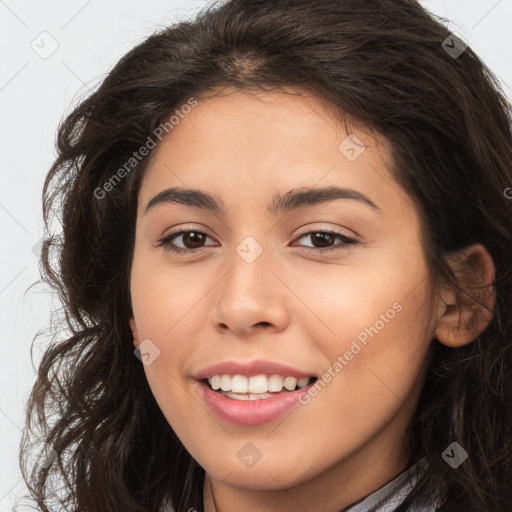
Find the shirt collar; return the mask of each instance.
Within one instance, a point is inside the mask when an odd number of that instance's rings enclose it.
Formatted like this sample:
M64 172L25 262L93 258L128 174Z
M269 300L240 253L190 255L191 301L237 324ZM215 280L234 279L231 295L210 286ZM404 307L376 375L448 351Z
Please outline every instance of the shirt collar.
M395 478L355 504L344 510L344 512L365 512L376 505L379 504L378 512L390 512L396 509L404 500L411 491L415 484L420 473L423 472L426 466L426 458L425 456L412 466L395 477ZM389 494L390 498L386 499Z

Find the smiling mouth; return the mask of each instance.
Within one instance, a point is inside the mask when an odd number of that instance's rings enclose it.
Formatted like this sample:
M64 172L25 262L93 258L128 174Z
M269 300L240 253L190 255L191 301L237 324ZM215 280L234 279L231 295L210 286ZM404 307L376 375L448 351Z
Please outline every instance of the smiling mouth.
M297 391L318 381L317 377L308 377L300 379L287 378L285 379L279 376L271 376L269 380L266 376L261 375L255 377L260 379L253 385L252 390L242 391L238 390L250 387L244 385L244 381L233 383L236 377L227 379L228 376L215 376L201 380L209 389L228 398L239 400L260 400ZM268 380L266 386L265 381L263 377ZM281 382L277 377L280 377Z

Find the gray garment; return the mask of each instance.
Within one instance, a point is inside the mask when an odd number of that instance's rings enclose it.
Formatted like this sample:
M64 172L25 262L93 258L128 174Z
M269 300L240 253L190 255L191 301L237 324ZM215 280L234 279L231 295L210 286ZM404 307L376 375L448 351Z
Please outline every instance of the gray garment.
M358 503L345 511L348 512L366 512L372 507L379 504L378 512L390 512L395 510L404 500L411 491L415 484L420 474L424 469L426 465L426 458L423 458L407 470L401 473L394 479L375 491ZM427 507L411 507L408 512L434 512L438 509L435 504ZM387 494L391 494L390 498L386 499Z

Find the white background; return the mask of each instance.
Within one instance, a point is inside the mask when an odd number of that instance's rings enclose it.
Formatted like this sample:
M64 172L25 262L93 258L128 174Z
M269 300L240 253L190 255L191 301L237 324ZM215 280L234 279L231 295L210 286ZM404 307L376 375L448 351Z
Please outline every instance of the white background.
M0 311L1 319L0 342L3 355L0 360L0 512L11 511L17 497L25 490L18 464L18 449L24 418L24 405L36 375L30 360L30 345L37 331L47 326L52 299L40 285L25 293L28 287L39 279L38 266L38 243L42 236L41 193L44 176L53 160L55 135L59 121L76 102L100 82L116 62L129 50L157 28L193 16L207 1L154 0L150 3L131 0L102 1L92 0L47 0L43 2L24 0L0 0L0 156ZM423 0L422 4L431 11L450 20L446 24L450 30L459 32L474 50L501 79L508 95L512 97L512 53L512 0ZM49 36L39 36L45 30L58 42L58 49L45 60L30 45L42 47L41 38L46 37L45 49L51 48ZM33 354L37 363L40 351L36 349Z

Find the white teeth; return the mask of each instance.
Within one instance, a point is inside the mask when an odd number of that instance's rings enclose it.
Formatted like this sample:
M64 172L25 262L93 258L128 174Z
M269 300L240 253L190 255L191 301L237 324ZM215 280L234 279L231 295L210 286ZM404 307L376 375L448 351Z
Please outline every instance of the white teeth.
M297 385L299 389L300 388L304 387L309 384L310 379L306 377L304 378L298 379Z
M286 377L275 375L268 376L264 375L257 375L249 377L237 374L233 376L225 374L223 375L216 375L212 376L207 379L213 390L227 392L248 394L256 394L260 399L264 393L271 393L282 392L283 388L288 391L293 391L298 388L299 389L308 385L311 379L308 377L298 379L290 376ZM252 399L244 397L243 399Z
M221 389L224 391L230 391L231 389L231 376L227 375L222 375L221 378L221 385L220 389Z
M297 379L293 377L287 377L284 381L284 386L287 390L291 391L295 390L297 383Z
M228 397L229 398L240 400L256 400L268 398L273 396L273 395L269 393L255 394L240 394L228 392L222 392L223 395Z
M268 392L268 383L266 375L259 375L250 377L249 383L249 387L248 391L251 393L263 393Z
M231 391L235 393L247 393L249 385L248 384L248 378L245 376L240 375L236 375L232 377L231 382Z
M220 389L221 385L221 376L217 375L213 376L208 379L210 384L212 387L212 389L216 390Z
M278 375L272 375L268 380L268 391L273 392L281 392L281 391L283 387L284 378Z

